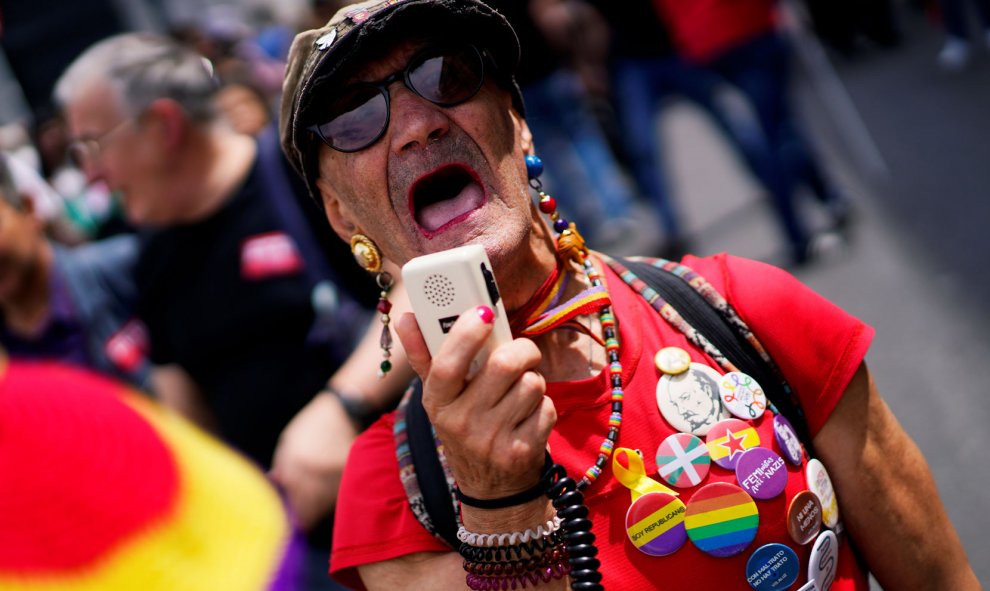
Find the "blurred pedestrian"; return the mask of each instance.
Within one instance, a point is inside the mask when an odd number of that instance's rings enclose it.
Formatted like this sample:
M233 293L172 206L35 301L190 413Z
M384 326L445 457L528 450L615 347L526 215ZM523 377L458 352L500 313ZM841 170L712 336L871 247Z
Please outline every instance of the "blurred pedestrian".
M53 242L46 236L33 199L17 190L9 180L6 156L0 155L0 178L9 182L0 182L0 312L2 316L0 342L14 358L55 360L90 368L128 381L140 387L148 388L147 336L143 326L135 317L136 291L132 274L137 255L135 236L127 235L70 248Z
M645 240L649 251L657 244L649 214L644 216L636 207L638 199L634 186L616 158L592 110L588 93L574 65L579 60L604 60L605 44L598 41L600 48L595 50L595 28L604 26L596 12L584 3L565 0L494 0L488 3L501 12L513 25L519 37L523 58L518 80L527 106L529 124L535 140L541 148L540 155L547 164L546 186L554 193L562 211L584 228L589 243L609 250L642 248ZM587 53L597 51L601 56L587 58Z
M61 77L55 92L65 109L72 136L84 145L87 174L119 192L129 220L144 231L137 271L140 315L149 328L154 389L164 403L214 431L267 470L282 442L291 445L304 473L310 468L313 452L341 462L356 431L341 410L345 398L361 399L374 393L400 391L393 385L404 382L403 366L380 382L372 370L334 387L341 395L318 394L366 333L380 330L373 311L380 290L368 281L344 246L331 249L328 232L317 233L314 206L300 201L299 192L287 175L274 133L255 138L236 133L218 114L215 102L218 85L206 59L172 40L148 34L128 34L104 40L83 53ZM288 490L289 499L308 503L292 508L306 520L314 589L330 585L325 576L335 485L332 473L317 483L320 492ZM298 437L284 438L284 429L303 410L332 414L325 434L317 434L330 449L310 451L297 447ZM378 334L360 341L375 354ZM308 420L295 430L308 431ZM293 475L290 485L303 482Z
M668 258L678 258L687 250L687 240L665 177L662 160L662 149L657 127L663 99L676 91L675 87L684 77L683 69L649 0L634 0L620 4L606 0L594 0L590 3L602 13L610 28L608 57L609 93L619 124L619 139L640 194L654 206L662 226L665 239L660 254Z
M750 162L771 194L776 214L788 242L789 262L799 265L808 262L813 254L813 234L797 211L795 195L798 185L806 185L830 217L832 226L841 229L845 227L850 214L848 201L827 179L805 138L790 103L789 49L777 28L775 0L653 0L669 27L677 49L685 59L709 69L720 76L740 92L754 112L767 147L768 159Z
M268 98L261 89L245 80L228 80L223 82L217 96L217 107L234 130L245 135L258 136L272 123L273 113L268 102Z

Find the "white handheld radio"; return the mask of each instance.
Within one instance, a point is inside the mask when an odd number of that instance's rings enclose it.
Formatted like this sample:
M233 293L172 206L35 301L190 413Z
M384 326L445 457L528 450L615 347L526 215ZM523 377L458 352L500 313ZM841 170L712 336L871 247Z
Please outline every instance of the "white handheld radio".
M482 349L472 362L468 375L473 376L495 347L512 339L507 317L491 268L491 264L483 247L479 245L468 245L414 258L403 266L402 275L417 321L431 354L436 355L449 330L460 315L482 305L489 306L494 313L494 330Z

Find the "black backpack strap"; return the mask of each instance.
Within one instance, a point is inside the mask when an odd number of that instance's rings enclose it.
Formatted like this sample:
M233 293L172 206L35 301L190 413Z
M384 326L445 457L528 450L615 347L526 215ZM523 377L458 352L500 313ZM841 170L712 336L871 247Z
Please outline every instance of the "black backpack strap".
M812 455L811 441L804 413L776 368L769 364L740 332L696 290L684 280L673 273L645 262L619 258L621 263L661 296L692 326L696 329L743 372L751 376L761 385L769 401L791 422L808 451Z
M409 449L425 511L429 515L431 528L427 526L428 530L448 543L453 549L457 549L459 545L457 534L458 527L450 490L448 486L445 474L437 453L436 442L431 424L422 403L422 383L418 378L413 385L411 394L405 409L405 417Z

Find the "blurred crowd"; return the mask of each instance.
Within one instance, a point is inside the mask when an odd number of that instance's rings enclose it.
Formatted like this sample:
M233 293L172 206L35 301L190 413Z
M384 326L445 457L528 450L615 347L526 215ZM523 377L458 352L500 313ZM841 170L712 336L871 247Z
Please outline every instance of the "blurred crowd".
M151 114L167 129L182 129L155 145L135 143L134 121L146 114L123 109L112 125L99 127L91 113L105 106L81 84L60 99L33 105L30 120L5 123L0 132L0 341L11 360L55 360L88 368L125 381L210 430L269 472L285 493L292 512L315 554L309 588L323 588L335 481L321 461L328 448L340 457L368 415L354 405L381 411L396 403L410 374L399 358L386 381L374 376L385 294L330 231L307 191L282 160L275 137L284 62L295 31L320 26L345 3L316 0L293 22L278 21L272 11L242 9L238 4L212 6L199 21L172 24L170 40L202 57L205 86L192 88L210 101L201 119L179 98L180 114L163 107ZM575 220L591 246L607 252L677 258L698 245L686 229L667 175L659 125L672 100L688 101L707 116L765 194L790 264L812 264L824 239L844 238L853 212L848 198L828 175L790 100L791 54L779 4L770 0L720 2L707 0L490 0L517 28L523 51L519 80L537 151L546 164L545 186L566 216ZM896 46L900 36L890 1L847 2L810 0L796 7L824 43L846 57L865 45ZM937 58L947 69L964 67L970 44L958 0L920 4L916 7L945 16L948 40ZM181 59L151 42L147 62L128 64L153 77L156 63ZM352 423L327 440L327 420L327 405L340 404ZM816 224L802 218L799 199L808 199L824 213ZM986 43L990 44L990 10L977 0ZM268 193L291 194L288 211L271 203ZM353 365L372 369L368 386ZM223 269L223 252L238 266Z
M591 244L607 251L677 257L690 247L664 167L664 154L656 133L665 103L686 99L706 113L769 196L775 208L794 263L807 262L814 237L793 212L793 192L803 184L833 213L837 227L848 221L848 207L822 170L788 103L789 52L776 1L741 3L742 8L724 8L729 3L699 2L699 8L682 9L678 3L655 0L616 3L603 0L491 0L510 19L522 38L524 56L521 77L530 121L548 169L547 184L570 216L579 222ZM345 2L316 0L291 22L282 22L261 4L212 4L198 20L169 24L169 34L212 61L220 88L215 101L235 131L257 136L276 118L285 55L295 31L322 24ZM30 194L49 235L58 242L72 245L132 230L105 184L88 177L73 153L62 114L49 102L33 105L30 119L5 123L0 131L0 148L14 160L13 168L21 190ZM896 47L900 38L892 0L853 3L804 0L799 7L805 22L837 55L852 56L865 45ZM990 19L985 0L939 0L912 0L915 8L927 11L947 28L946 43L937 60L948 68L962 68L970 53L966 8L975 8L990 42ZM740 92L745 101L732 100Z

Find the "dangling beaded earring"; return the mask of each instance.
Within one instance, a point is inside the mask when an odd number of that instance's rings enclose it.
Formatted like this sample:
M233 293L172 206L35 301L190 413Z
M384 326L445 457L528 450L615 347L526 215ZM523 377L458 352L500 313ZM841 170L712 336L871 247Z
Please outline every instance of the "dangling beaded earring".
M585 242L573 223L560 216L557 210L556 200L544 191L539 177L544 170L542 159L535 155L528 155L524 158L530 186L538 193L539 199L538 206L541 212L547 215L551 220L553 229L558 233L557 250L563 259L575 261L582 266L588 254Z
M376 309L381 315L382 331L380 342L383 358L378 371L379 378L383 377L393 368L390 360L393 343L390 327L390 312L392 305L388 298L388 293L394 282L392 276L387 272L382 270L383 262L382 256L376 244L367 236L360 234L356 234L350 239L351 250L358 264L367 271L376 275L376 283L381 291Z

